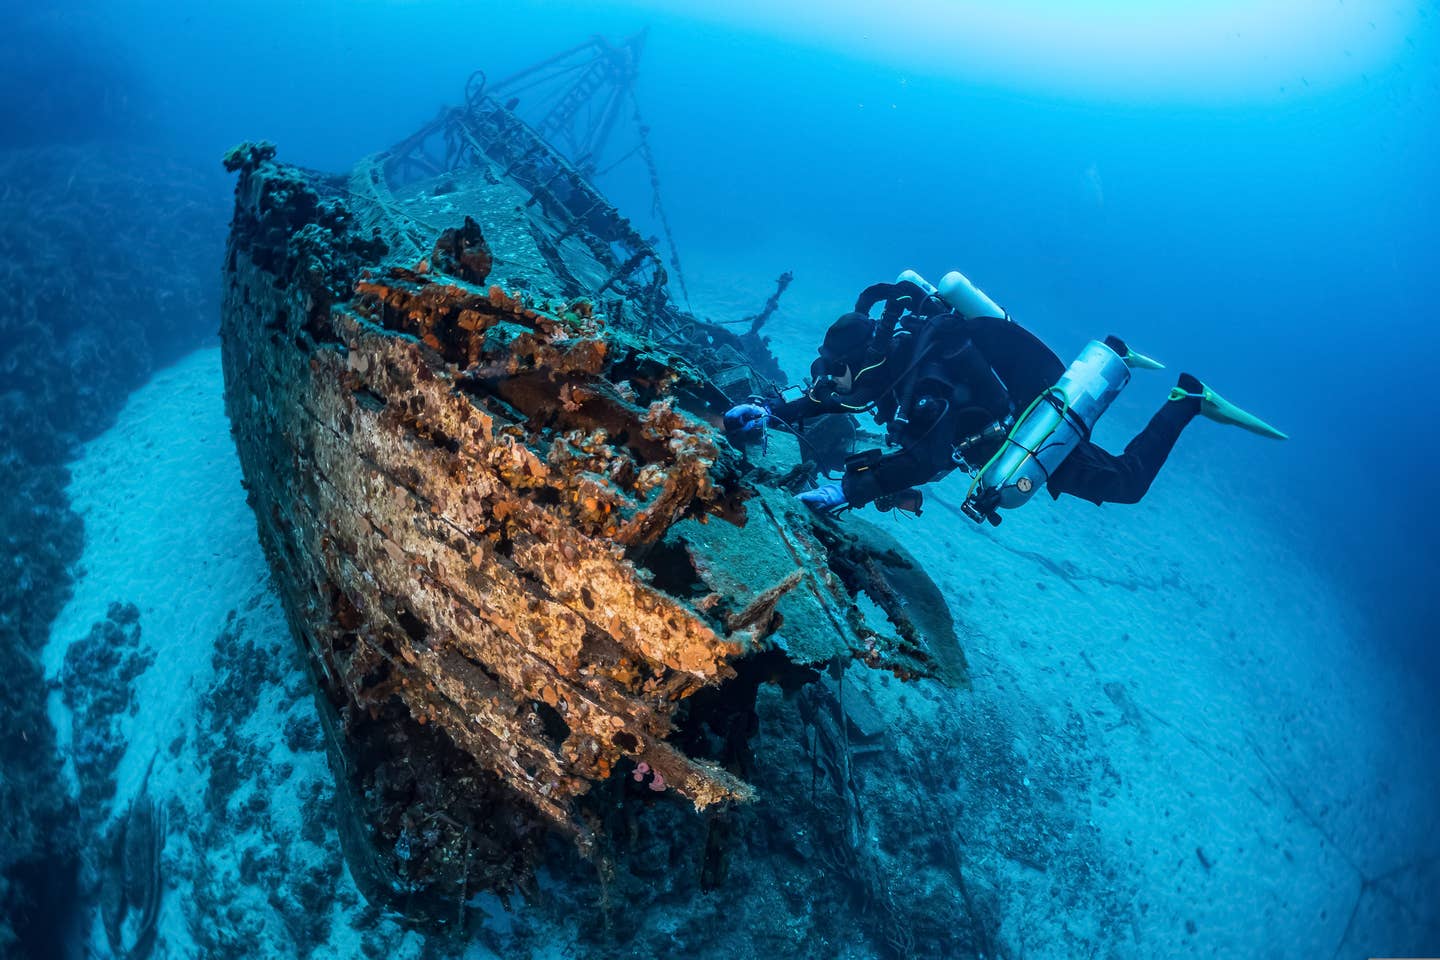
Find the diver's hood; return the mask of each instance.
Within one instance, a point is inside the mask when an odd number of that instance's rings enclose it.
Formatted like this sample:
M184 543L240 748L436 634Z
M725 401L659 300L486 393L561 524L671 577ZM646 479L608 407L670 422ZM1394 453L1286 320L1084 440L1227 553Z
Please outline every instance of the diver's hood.
M811 376L816 380L826 377L830 377L839 392L849 392L853 383L854 371L863 365L864 354L873 337L875 322L867 314L852 312L841 316L828 329L819 350L819 356L811 365Z
M848 358L862 351L869 343L874 333L875 323L867 314L852 312L841 316L828 328L819 351L822 357L843 359Z

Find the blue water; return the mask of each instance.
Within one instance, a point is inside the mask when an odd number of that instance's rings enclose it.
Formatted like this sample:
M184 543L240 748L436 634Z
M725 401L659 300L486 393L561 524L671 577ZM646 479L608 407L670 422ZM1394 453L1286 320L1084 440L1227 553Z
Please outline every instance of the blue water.
M333 171L400 139L457 98L465 75L480 66L494 79L598 33L617 38L648 29L637 88L677 244L699 289L731 288L735 303L760 303L780 270L797 272L779 347L799 358L863 287L911 267L933 278L958 267L1065 356L1107 332L1202 379L1291 434L1283 445L1234 432L1205 442L1206 474L1224 473L1234 502L1215 501L1212 519L1267 517L1363 618L1363 642L1399 672L1440 680L1440 655L1434 644L1440 578L1435 305L1440 298L1440 2L1254 0L1159 13L1154 2L1030 0L995 11L973 1L903 0L791 10L756 2L673 5L647 0L567 4L539 2L116 2L8 9L0 49L0 150L59 143L139 145L209 169L238 140L272 139L286 161ZM648 184L629 167L601 183L621 208L652 232ZM1131 389L1140 408L1160 401L1170 374ZM1180 459L1158 482L1180 491L1193 461Z
M1260 451L1236 438L1236 465L1254 496L1310 527L1318 553L1364 591L1392 640L1426 635L1438 612L1430 589L1440 569L1433 406L1427 399L1440 280L1432 264L1440 230L1434 157L1440 154L1440 52L1434 2L1207 4L1208 12L1159 14L1116 0L1071 4L1030 1L1004 13L973 3L843 4L825 15L771 11L764 4L702 5L689 17L664 4L272 3L215 3L202 10L163 2L74 5L38 18L94 51L94 59L53 79L57 90L100 69L101 103L177 153L207 163L235 141L262 136L280 144L288 160L330 170L401 138L456 97L459 80L480 66L494 79L598 32L618 38L648 27L639 88L679 245L694 262L734 262L763 241L769 264L743 257L758 276L797 269L796 295L841 311L858 288L910 266L930 275L960 267L1064 355L1093 335L1115 332L1282 424L1294 439ZM604 184L621 207L644 222L649 188L622 172ZM1425 642L1396 653L1434 668Z

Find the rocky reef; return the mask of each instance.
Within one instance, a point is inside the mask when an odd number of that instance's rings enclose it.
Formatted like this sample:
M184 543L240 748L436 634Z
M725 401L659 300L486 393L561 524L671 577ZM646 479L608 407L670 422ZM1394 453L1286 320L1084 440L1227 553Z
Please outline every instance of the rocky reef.
M349 823L347 858L369 896L402 896L410 914L449 914L469 890L523 891L563 835L606 876L613 872L614 815L627 791L683 799L698 815L672 841L704 852L701 868L715 884L723 878L725 812L755 795L746 777L761 685L795 691L855 659L898 675L965 683L965 666L943 598L896 541L859 521L840 529L796 506L780 478L749 465L712 425L731 398L709 373L727 369L717 344L665 299L657 257L649 281L634 277L645 250L615 258L615 243L644 244L589 208L585 223L570 222L564 208L523 202L534 190L495 159L391 195L370 161L349 182L276 164L272 146L244 144L226 159L239 176L225 278L222 336L227 407L261 538L290 622L314 670ZM617 241L596 240L608 222Z
M223 211L214 179L176 161L112 141L6 149L0 153L0 270L7 302L0 314L0 483L8 494L0 504L6 568L0 582L0 804L6 811L7 834L0 848L0 949L47 956L73 899L79 841L74 800L68 799L45 702L47 687L37 656L67 595L84 540L82 520L69 509L65 464L80 443L108 427L125 395L156 369L212 336L218 297L214 275ZM154 216L155 203L163 195L167 216Z
M132 604L112 603L105 619L95 623L86 637L68 647L61 679L63 702L76 718L71 754L80 788L78 799L80 817L87 835L96 831L109 812L108 806L116 791L115 772L127 745L117 726L122 717L135 714L136 702L131 681L154 663L155 652L141 645L140 611Z

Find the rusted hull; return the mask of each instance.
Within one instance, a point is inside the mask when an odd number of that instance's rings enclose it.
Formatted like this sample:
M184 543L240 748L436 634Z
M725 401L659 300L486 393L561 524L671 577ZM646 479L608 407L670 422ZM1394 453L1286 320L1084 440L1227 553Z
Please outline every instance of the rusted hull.
M430 258L408 265L387 262L376 238L359 236L342 202L325 196L325 181L279 165L259 150L238 157L237 206L226 270L223 339L227 405L261 539L294 629L334 710L337 757L366 836L351 844L373 889L508 888L525 879L551 829L570 834L591 850L598 820L585 801L594 786L622 775L703 808L752 799L755 791L717 757L689 755L673 737L701 689L722 689L762 656L793 671L855 656L911 676L938 667L917 636L887 636L868 626L850 594L868 574L786 494L744 478L739 456L702 417L715 392L688 363L598 316L588 302L524 298L486 282L491 257L476 223L446 234ZM710 697L706 709L745 710L746 703Z

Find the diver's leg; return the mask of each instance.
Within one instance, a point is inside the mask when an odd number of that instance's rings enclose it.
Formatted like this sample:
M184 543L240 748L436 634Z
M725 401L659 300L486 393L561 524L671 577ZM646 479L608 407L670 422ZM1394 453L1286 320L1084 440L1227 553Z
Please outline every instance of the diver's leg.
M1234 425L1269 438L1286 439L1284 433L1221 397L1192 375L1182 373L1169 398L1141 433L1134 438L1121 456L1114 456L1086 440L1078 445L1053 473L1047 485L1053 497L1067 493L1095 502L1136 503L1144 496L1186 425L1197 415L1228 425Z
M1053 497L1066 493L1097 503L1135 503L1143 498L1185 427L1200 411L1199 397L1182 396L1166 401L1145 427L1127 446L1123 454L1116 456L1087 441L1077 446L1052 475L1047 485Z

